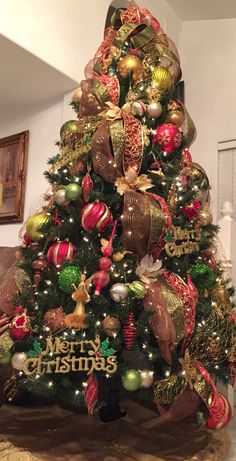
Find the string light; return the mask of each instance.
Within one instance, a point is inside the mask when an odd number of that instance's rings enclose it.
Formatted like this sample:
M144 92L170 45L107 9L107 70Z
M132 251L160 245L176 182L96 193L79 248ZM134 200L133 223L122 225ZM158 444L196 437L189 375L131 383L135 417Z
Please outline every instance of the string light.
M49 388L53 387L53 382L51 381L49 381L48 386Z

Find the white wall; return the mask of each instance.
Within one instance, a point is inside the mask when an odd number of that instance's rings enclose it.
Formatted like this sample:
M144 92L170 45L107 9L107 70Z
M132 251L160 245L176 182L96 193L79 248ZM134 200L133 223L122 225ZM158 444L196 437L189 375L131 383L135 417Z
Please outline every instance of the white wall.
M236 61L235 56L236 34L236 19L227 19L223 20L199 21L184 22L180 42L180 53L182 61L183 78L185 82L185 103L197 127L198 135L191 149L194 160L202 164L208 174L212 188L212 208L216 217L217 183L217 141L236 139L236 117L235 113L236 101Z
M0 33L38 57L77 81L78 75L82 75L83 69L89 58L93 56L102 38L106 15L110 0L0 0Z
M45 171L48 158L57 153L57 149L54 142L59 139L59 130L61 125L63 100L54 100L40 108L34 108L34 113L26 115L20 119L14 121L6 126L1 126L0 131L0 138L14 134L26 130L30 130L29 143L28 164L26 182L26 189L25 208L24 219L28 216L31 209L32 205L40 196L46 192L48 184L43 175L43 171ZM0 227L0 246L14 246L19 244L18 233L23 224L2 224Z

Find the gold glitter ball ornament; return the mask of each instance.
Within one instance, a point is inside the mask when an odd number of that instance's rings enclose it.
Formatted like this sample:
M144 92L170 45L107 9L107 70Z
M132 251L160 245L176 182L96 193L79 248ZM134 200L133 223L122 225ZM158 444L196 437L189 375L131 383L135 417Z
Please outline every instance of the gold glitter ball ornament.
M109 314L102 322L102 326L105 334L109 337L115 337L119 333L121 326L119 319L117 317L110 315Z
M166 67L156 66L153 71L152 76L153 81L154 85L158 88L160 94L163 95L168 92L172 89L174 85L174 81L172 76L168 69Z
M47 311L44 315L44 323L45 327L49 328L52 333L63 329L66 327L65 320L65 313L62 307L58 307L60 308L51 309Z
M126 78L130 73L132 76L132 80L136 81L140 80L143 76L143 74L144 70L142 61L136 56L134 55L127 55L119 61L118 66L118 71L122 78Z
M202 208L199 212L197 222L199 225L204 226L210 225L212 223L213 219L212 215L207 205L206 205L202 207Z

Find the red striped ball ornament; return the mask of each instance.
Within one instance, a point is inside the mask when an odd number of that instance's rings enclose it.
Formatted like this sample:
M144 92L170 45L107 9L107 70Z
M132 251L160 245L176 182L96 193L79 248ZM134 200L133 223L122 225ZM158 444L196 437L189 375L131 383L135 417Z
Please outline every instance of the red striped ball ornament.
M107 205L101 202L91 202L86 205L82 210L81 215L81 223L83 228L87 231L96 230L99 232L104 232L108 227L111 223L113 218L112 214Z
M74 260L75 245L70 242L66 241L58 241L53 244L48 250L47 257L49 264L55 268L61 265L64 260L67 259Z

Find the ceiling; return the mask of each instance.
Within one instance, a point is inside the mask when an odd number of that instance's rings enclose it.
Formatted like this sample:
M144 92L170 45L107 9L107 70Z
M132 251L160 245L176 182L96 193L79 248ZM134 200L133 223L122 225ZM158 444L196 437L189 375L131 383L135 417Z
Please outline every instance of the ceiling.
M184 20L198 20L217 19L236 18L236 0L166 0L170 7Z
M18 113L23 114L36 105L44 104L50 100L57 98L63 95L73 89L77 86L77 82L57 70L0 34L1 77L0 80L0 122L3 123L10 113L12 118Z

